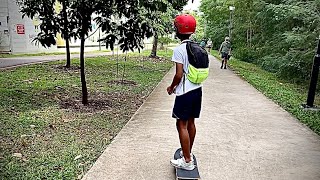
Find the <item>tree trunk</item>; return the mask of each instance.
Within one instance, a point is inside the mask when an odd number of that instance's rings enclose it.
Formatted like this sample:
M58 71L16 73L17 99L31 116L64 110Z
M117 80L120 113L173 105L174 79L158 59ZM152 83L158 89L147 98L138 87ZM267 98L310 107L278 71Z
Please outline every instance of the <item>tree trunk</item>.
M158 36L156 32L154 35L153 45L152 50L150 56L151 57L157 57L157 50L158 40Z
M66 12L67 5L66 1L63 1L63 7L62 12L63 10L64 26L64 39L66 43L66 60L67 60L66 64L66 68L70 68L71 64L70 51L69 40L68 23L67 10Z
M250 49L252 46L252 40L253 32L252 23L250 20Z
M117 74L117 78L119 75L119 43L117 46L117 70L116 68Z
M162 51L164 48L164 43L161 43L160 48Z
M249 29L247 29L247 48L249 45Z
M66 68L70 68L71 64L70 50L69 39L70 38L66 38L65 40L66 44L66 55L67 57Z
M124 62L125 60L124 65L123 72L121 82L123 84L125 73L126 68L127 54L127 50L125 55Z
M84 54L85 38L85 25L83 24L82 26L81 41L80 58L80 63L81 75L82 91L82 103L85 105L89 104L88 103L88 94L86 82L85 77L85 63ZM82 22L84 23L86 22Z

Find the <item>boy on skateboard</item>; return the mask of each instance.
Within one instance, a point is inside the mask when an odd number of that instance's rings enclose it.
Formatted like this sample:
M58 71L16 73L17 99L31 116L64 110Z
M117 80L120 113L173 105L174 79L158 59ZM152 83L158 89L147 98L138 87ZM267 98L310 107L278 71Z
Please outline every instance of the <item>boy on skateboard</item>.
M195 32L196 26L196 21L194 17L188 14L183 14L175 17L174 24L175 28L177 37L181 40L181 44L175 48L173 52L172 61L175 62L176 70L175 75L171 84L167 89L168 94L176 93L175 103L173 109L172 117L176 119L176 125L179 135L180 142L182 150L180 153L181 158L177 159L173 159L169 162L175 167L190 171L194 169L195 166L191 152L196 133L195 118L199 118L200 113L201 109L202 93L202 85L199 83L192 83L187 76L189 73L190 75L188 67L192 65L190 65L188 57L187 46L190 41L189 39L191 35Z

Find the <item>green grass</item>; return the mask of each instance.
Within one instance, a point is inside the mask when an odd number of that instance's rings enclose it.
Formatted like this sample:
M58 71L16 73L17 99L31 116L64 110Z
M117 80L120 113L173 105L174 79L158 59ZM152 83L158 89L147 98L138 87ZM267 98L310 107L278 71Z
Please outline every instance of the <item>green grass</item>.
M309 127L315 132L320 135L320 111L316 112L316 111L305 110L301 108L301 104L306 103L307 96L308 90L308 86L299 84L293 84L286 81L280 79L273 73L268 72L260 68L259 66L241 61L232 58L228 63L231 68L241 77L247 81L266 96L271 99L293 115L303 123ZM315 105L320 105L320 95L319 92L316 96ZM217 51L211 51L211 54L219 58Z
M22 54L0 54L0 58L4 58L21 57L36 56L40 56L57 55L64 55L67 53L63 52L53 52L51 53L38 53ZM111 50L104 50L100 51L96 50L96 51L85 52L88 53L92 53L107 52L111 52ZM71 54L79 54L79 52L71 52Z
M59 61L20 67L13 69L0 71L0 121L1 125L0 138L0 179L74 179L81 178L117 134L127 122L162 78L173 65L168 59L152 59L141 56L151 52L145 52L141 54L129 54L126 63L123 56L119 56L119 65L116 60L109 56L86 59L86 77L89 95L89 106L81 106L81 88L78 65L80 60L72 60L72 68L67 71L64 67L65 61ZM168 54L159 51L159 55L163 55L168 58L173 52L168 50ZM22 158L14 157L12 153L22 153ZM122 78L124 66L126 69ZM74 159L80 154L80 158Z

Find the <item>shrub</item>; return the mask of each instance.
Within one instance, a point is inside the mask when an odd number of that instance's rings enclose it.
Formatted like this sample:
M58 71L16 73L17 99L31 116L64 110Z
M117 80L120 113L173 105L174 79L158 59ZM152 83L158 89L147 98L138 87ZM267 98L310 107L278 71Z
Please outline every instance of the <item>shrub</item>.
M286 54L283 58L282 64L279 69L277 73L279 76L288 80L299 81L305 81L309 79L312 65L312 52L303 54L300 52L296 51L294 52L290 52Z
M257 62L256 61L256 54L252 48L248 48L243 46L244 47L239 47L233 50L233 52L232 52L234 56L235 57L240 60L243 61L253 63Z
M258 64L265 70L270 72L277 73L279 70L281 66L284 61L280 54L275 54L277 55L270 55L263 57L258 60Z

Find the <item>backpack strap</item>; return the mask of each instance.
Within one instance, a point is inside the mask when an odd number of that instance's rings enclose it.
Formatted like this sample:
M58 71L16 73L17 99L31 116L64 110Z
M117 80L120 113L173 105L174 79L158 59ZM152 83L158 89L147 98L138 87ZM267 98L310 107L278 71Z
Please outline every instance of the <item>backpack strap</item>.
M193 41L189 40L186 40L182 41L182 43L186 43L186 44L187 58L188 56L188 46L190 46L190 43ZM186 75L187 75L185 71L184 73L183 78L183 92L185 92L185 85ZM188 60L189 62L189 59ZM184 72L184 69L183 70Z
M188 45L189 47L191 42L192 44L192 41L188 39L187 40L183 40L181 43L181 44L186 43L186 51L188 52ZM183 68L183 92L185 92L185 87L186 73ZM188 53L187 55L188 58ZM189 59L188 60L189 62Z

